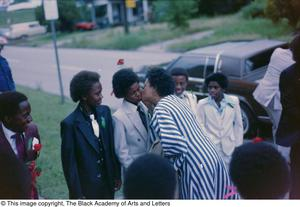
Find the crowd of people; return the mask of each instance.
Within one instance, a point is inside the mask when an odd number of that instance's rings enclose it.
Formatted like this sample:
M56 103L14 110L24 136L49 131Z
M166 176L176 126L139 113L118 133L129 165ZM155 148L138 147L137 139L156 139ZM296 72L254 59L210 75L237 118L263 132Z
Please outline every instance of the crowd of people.
M143 89L136 73L128 68L118 70L112 77L113 92L116 98L122 99L122 104L113 114L108 106L102 105L102 87L99 74L91 71L82 71L74 75L70 83L70 96L78 107L60 123L61 141L61 159L70 199L114 199L114 195L123 185L124 199L271 199L292 198L300 198L300 162L299 158L300 148L300 35L294 37L289 49L276 49L271 58L266 74L254 92L253 97L265 107L273 123L273 143L251 143L243 144L243 125L240 105L238 97L226 93L228 78L220 72L209 75L204 83L208 91L208 97L198 101L194 94L186 90L189 78L188 74L184 68L175 68L169 73L161 68L154 68L148 71ZM11 163L10 167L0 171L0 198L25 198L38 199L39 195L28 164L37 159L39 153L32 144L41 142L37 126L32 121L30 103L26 95L16 91L10 68L5 58L0 55L0 164L6 166ZM280 154L291 146L290 159ZM4 43L0 41L0 53L3 48Z

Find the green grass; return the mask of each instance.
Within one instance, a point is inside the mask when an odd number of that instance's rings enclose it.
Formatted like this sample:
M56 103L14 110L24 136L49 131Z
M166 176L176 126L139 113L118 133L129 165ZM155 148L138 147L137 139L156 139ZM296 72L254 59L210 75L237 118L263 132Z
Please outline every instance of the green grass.
M265 38L269 38L283 40L289 40L290 35L294 30L288 26L287 22L283 21L275 25L268 19L263 18L251 19L244 19L241 14L239 14L213 17L203 17L190 20L190 27L186 29L176 28L178 29L171 29L166 23L152 24L133 26L130 27L130 34L126 35L124 34L123 27L117 27L106 29L82 32L79 31L71 33L58 33L57 38L61 47L78 48L110 49L133 50L146 45L181 37L201 31L213 30L214 34L208 37L202 39L186 41L169 46L168 50L176 52L182 52L210 44L231 40L244 40ZM44 44L51 44L51 34L46 34L48 35L28 38L27 40L22 40L16 41L12 44L31 46L40 46Z
M184 36L185 35L206 30L208 29L202 26L196 27L192 27L185 29L176 29L172 30L165 24L155 24L151 25L130 27L130 34L124 35L123 27L119 27L100 31L96 33L86 32L86 36L73 36L70 42L63 44L64 47L79 48L87 48L106 49L110 49L131 50L149 44L151 44L167 40Z
M208 37L198 40L194 40L186 42L179 43L169 46L168 50L175 52L182 52L197 48L203 46L224 41L233 40L248 40L265 38L269 38L281 40L287 40L291 37L292 29L286 22L281 22L275 25L268 19L263 18L251 19L244 19L239 15L230 15L228 16L223 16L217 17L212 19L208 18L192 20L196 24L200 24L209 25L214 30L214 34Z
M60 97L55 95L48 94L41 91L29 89L24 87L18 87L18 91L22 92L28 96L30 104L31 104L33 121L38 125L39 131L41 137L41 141L43 146L40 156L37 161L38 165L42 168L42 173L38 180L38 189L41 196L45 198L58 199L68 199L68 192L62 170L60 154L61 139L60 136L60 121L66 117L70 112L74 110L75 106L68 98L64 105L60 104Z

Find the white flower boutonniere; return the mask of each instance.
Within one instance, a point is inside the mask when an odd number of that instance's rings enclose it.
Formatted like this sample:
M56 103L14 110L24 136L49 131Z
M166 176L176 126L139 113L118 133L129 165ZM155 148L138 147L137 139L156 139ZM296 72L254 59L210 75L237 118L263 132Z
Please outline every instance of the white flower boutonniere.
M33 137L32 144L32 150L36 149L33 147L37 144L39 144L39 140L35 137Z

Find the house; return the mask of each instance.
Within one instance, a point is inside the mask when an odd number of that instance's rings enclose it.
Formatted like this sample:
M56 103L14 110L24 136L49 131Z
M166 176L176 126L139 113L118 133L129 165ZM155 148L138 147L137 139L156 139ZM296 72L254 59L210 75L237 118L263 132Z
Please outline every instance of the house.
M102 21L103 23L103 21L110 25L115 25L122 24L122 17L123 15L122 4L124 0L94 0L94 4L96 8L96 16L97 22ZM128 22L133 24L141 21L148 22L149 7L148 6L148 0L135 0L136 7L134 8L128 8L126 9L127 13L127 18ZM83 0L78 0L79 3L83 3L85 1Z

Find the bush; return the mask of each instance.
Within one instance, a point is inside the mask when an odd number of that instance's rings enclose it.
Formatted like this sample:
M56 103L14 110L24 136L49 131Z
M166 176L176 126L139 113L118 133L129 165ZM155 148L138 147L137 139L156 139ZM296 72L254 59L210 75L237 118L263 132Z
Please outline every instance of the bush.
M282 19L287 19L290 26L291 26L296 29L299 24L300 20L300 1L298 0L268 0L266 10L266 14L272 21L276 23Z
M265 15L265 10L267 3L267 1L265 0L255 0L250 4L242 8L240 12L244 18L251 18L264 17Z
M56 28L61 31L64 32L72 32L74 29L74 24L78 21L80 20L80 13L78 8L76 7L75 0L59 0L57 1L58 5L59 18L56 22ZM35 12L36 12L36 16L40 23L45 25L50 23L45 20L43 7L38 7ZM49 24L48 26L48 30L50 28Z
M198 4L198 9L199 15L208 15L210 16L220 14L225 14L234 13L238 11L244 6L250 3L252 1L250 0L197 0Z
M173 27L177 27L186 28L189 26L188 21L191 16L197 12L197 7L196 0L175 1L171 1L159 0L155 2L154 3L154 11L155 15L158 20L166 21Z

